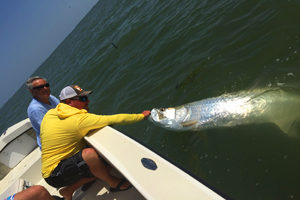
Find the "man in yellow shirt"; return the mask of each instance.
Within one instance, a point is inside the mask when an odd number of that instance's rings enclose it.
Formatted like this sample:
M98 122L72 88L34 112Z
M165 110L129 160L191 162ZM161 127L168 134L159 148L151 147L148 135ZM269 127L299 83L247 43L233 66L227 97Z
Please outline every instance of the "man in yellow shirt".
M88 113L88 103L89 105L88 95L93 91L85 91L75 84L64 88L59 95L61 102L55 108L48 111L44 117L41 126L42 159L42 175L46 182L50 185L57 188L65 187L59 191L66 200L71 200L73 192L82 185L91 181L97 178L107 182L111 188L111 191L117 191L129 189L131 186L128 181L121 180L111 175L110 174L105 164L94 149L86 147L86 143L84 137L90 130L99 129L112 124L124 124L138 122L150 115L150 111L146 110L139 114L127 114L105 115L99 115Z

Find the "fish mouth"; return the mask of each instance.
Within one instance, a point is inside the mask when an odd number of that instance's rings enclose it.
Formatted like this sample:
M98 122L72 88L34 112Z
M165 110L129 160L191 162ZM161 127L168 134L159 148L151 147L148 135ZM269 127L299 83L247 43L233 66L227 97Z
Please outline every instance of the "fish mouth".
M151 119L156 122L161 122L167 119L174 119L175 117L175 108L155 108L151 110L151 115L150 119Z
M154 108L151 110L151 114L149 118L150 119L155 122L157 122L161 120L163 116L162 112L165 110L162 108L156 109L158 108Z

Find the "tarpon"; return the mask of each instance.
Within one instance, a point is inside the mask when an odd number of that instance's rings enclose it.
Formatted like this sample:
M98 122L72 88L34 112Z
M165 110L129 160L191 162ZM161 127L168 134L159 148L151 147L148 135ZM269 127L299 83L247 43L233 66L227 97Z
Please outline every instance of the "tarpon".
M287 133L294 122L300 119L300 96L286 92L281 89L264 88L247 91L242 91L237 93L225 94L218 97L210 98L182 105L182 106L166 108L152 109L150 119L155 124L168 129L180 131L191 130L202 130L217 127L230 127L247 124L256 123L276 123L281 129L281 130Z

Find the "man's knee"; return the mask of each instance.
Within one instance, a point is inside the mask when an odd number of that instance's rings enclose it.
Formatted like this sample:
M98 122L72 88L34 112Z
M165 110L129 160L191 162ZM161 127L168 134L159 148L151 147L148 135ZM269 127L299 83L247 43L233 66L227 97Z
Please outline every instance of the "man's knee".
M40 185L36 185L31 187L28 189L32 189L32 192L36 194L37 196L41 196L43 197L49 195L49 192L42 186Z
M45 199L51 195L49 193L43 186L37 185L33 186L31 186L31 187L21 192L16 194L15 198L16 200L39 199Z
M93 148L86 148L82 150L82 156L83 160L87 161L90 160L99 159L99 157L95 149Z

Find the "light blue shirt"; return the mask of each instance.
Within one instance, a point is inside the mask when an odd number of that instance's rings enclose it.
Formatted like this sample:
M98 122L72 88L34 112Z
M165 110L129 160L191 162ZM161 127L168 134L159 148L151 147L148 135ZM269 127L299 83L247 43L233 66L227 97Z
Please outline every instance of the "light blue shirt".
M49 99L50 105L48 104L43 103L34 98L33 98L28 107L27 112L28 118L30 119L32 126L36 133L37 141L37 143L41 149L40 134L40 127L42 120L44 116L48 111L49 110L56 107L59 102L59 100L55 97L51 95L50 95Z

